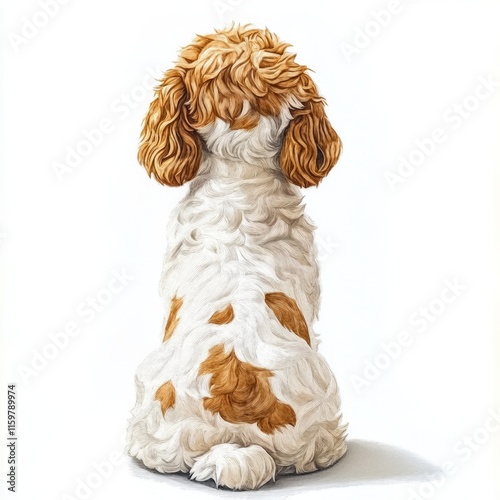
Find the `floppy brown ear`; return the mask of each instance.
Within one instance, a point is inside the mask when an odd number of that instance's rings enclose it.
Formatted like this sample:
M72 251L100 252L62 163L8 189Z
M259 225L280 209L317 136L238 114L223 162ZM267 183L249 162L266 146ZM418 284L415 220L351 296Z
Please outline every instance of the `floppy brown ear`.
M285 133L281 153L281 168L288 179L293 183L301 187L317 186L322 179L326 176L336 163L342 148L341 140L329 122L324 109L324 102L320 97L306 103L302 109L297 110L292 113L293 117Z
M187 92L181 72L175 68L166 72L163 80L156 89L155 98L151 104L144 120L138 155L138 160L146 169L151 177L152 173L160 183L172 186L179 186L193 179L199 168L201 160L201 139L197 133L190 124L187 103Z

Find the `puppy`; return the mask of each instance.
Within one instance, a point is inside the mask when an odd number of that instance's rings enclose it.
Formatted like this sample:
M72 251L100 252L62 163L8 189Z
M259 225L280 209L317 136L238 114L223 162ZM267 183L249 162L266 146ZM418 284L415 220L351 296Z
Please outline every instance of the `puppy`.
M176 66L165 73L144 121L138 157L150 175L166 186L180 186L190 181L188 194L172 214L168 230L168 245L160 286L165 310L163 341L141 364L136 375L137 400L128 430L128 453L148 467L164 473L187 472L194 481L213 480L216 485L234 489L255 489L276 478L277 474L310 472L330 466L344 455L346 448L337 384L330 368L317 349L318 340L312 326L318 314L320 293L312 224L304 214L299 187L317 186L337 162L342 143L325 115L325 103L304 66L298 64L288 46L267 30L234 27L205 36L198 36L182 50Z

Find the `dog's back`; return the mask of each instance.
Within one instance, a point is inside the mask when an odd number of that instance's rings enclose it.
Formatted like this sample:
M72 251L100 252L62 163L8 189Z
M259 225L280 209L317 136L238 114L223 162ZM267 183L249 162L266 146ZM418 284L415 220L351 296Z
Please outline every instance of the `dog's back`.
M282 472L308 472L329 466L345 454L344 429L340 424L339 399L336 382L324 358L318 353L313 324L318 312L319 286L313 239L313 227L304 215L300 192L294 184L305 186L318 182L334 165L341 146L323 111L323 102L302 66L297 65L276 37L268 32L235 28L212 36L213 48L203 36L184 50L176 75L168 72L146 119L139 158L161 182L175 186L192 179L189 192L172 215L168 232L168 246L160 288L166 309L163 343L141 363L136 378L138 396L129 430L129 452L147 466L163 472L188 471L195 480L213 479L217 484L235 489L255 489ZM216 110L220 102L203 104L194 99L195 91L206 100L210 93L189 72L204 67L204 81L230 80L229 71L237 73L238 63L250 56L256 69L240 76L256 83L259 72L276 76L277 69L270 73L270 62L288 71L288 79L295 79L298 86L280 96L278 109L268 104L270 114L262 115L270 90L261 99L254 89L240 105L235 95L231 120L231 109ZM217 69L217 50L222 51L221 43L240 55L234 64ZM213 120L205 123L200 109L214 112ZM178 107L167 101L176 98Z

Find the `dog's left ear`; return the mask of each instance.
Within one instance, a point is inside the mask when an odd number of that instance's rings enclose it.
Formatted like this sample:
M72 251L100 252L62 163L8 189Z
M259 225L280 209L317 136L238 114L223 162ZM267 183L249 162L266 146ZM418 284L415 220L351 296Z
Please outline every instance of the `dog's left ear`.
M280 160L282 169L287 178L293 183L301 187L317 186L322 179L326 176L336 163L341 152L342 146L341 140L331 125L326 115L324 100L316 94L308 101L304 103L304 107L292 112L293 118L285 132L282 147Z
M182 72L175 68L166 72L163 80L156 89L155 98L151 104L144 120L138 155L138 160L146 169L149 175L153 174L160 183L172 186L179 186L193 179L197 173L201 162L202 146L201 139L190 123L187 101L187 92Z

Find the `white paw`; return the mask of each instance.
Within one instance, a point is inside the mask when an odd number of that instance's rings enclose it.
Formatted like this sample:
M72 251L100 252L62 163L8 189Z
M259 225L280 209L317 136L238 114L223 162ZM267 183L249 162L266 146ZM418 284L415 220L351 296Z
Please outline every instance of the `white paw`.
M214 480L217 487L222 486L236 490L244 490L257 489L275 477L276 468L274 460L262 447L255 445L244 447L234 444L221 444L214 446L205 454L197 458L190 472L190 478L197 481L206 481L210 479Z

